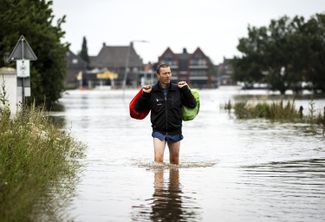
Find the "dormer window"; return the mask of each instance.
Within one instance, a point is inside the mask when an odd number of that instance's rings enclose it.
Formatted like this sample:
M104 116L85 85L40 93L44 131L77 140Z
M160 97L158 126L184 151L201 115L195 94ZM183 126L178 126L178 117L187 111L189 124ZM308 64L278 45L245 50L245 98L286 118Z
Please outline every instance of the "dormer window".
M73 59L72 62L73 64L77 64L78 63L78 59Z

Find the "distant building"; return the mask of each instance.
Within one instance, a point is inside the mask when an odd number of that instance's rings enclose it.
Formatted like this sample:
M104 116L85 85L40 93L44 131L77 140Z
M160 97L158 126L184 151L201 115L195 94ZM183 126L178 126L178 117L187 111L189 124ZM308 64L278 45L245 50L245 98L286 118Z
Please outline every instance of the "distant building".
M140 75L140 79L139 85L145 85L149 84L151 85L155 84L157 80L155 74L155 72L153 68L153 64L149 63L148 64L144 64L144 66L143 70Z
M91 70L88 71L87 77L89 81L89 85L93 86L98 85L99 82L97 78L97 74L101 72L112 72L117 74L117 78L114 81L114 85L118 87L122 86L125 78L126 78L126 85L131 86L137 86L139 83L140 75L143 74L143 62L140 56L136 52L134 48L132 43L128 46L107 46L104 42L100 51L97 56L90 56L90 64ZM112 79L108 78L104 83L106 85L112 85ZM100 82L103 83L103 78Z
M198 47L193 53L188 53L185 47L180 54L175 53L168 47L164 52L158 59L158 63L165 63L170 65L172 70L173 76L172 78L177 81L184 80L190 83L193 87L204 88L212 88L217 87L216 71L212 62L209 57L205 55L202 50Z
M87 63L80 57L76 55L71 51L70 50L66 53L67 71L67 75L65 79L65 87L68 88L76 88L80 86L80 84L85 84L85 79L82 79L82 76L84 76L86 72L87 68Z
M224 58L224 59L223 63L220 63L217 67L218 77L218 81L220 85L232 85L236 84L233 80L232 78L234 71L233 67L231 63L231 61L233 60Z

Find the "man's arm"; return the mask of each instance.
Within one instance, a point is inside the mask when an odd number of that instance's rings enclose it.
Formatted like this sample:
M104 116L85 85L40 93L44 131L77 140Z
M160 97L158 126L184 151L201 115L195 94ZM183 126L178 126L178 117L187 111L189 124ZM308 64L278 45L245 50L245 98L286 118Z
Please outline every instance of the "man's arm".
M139 112L149 109L150 109L150 102L151 88L152 90L151 86L144 86L143 89L143 91L141 95L137 101L136 100L135 109L138 113Z
M183 105L190 108L195 108L196 104L196 101L189 88L186 82L184 81L182 81L178 83L178 87L180 88L181 94L181 99L182 105Z

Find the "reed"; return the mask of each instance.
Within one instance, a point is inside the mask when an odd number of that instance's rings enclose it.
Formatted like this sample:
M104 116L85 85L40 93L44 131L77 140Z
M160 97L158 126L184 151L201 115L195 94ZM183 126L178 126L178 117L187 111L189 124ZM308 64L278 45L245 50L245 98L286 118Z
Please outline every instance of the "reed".
M235 116L240 119L261 118L269 119L271 120L278 121L297 122L301 122L313 124L322 124L325 128L325 107L324 109L324 113L316 113L315 104L313 100L310 101L308 109L309 109L309 114L303 117L302 111L296 110L294 100L292 101L287 101L285 104L283 101L277 102L268 102L264 101L260 102L238 102L232 103L229 101L222 107L229 111L234 111Z
M83 156L83 152L84 146L75 140L66 132L62 130L50 121L43 110L36 109L34 106L17 114L14 118L10 117L10 112L2 106L0 114L0 221L49 221L61 220L58 207L63 205L63 201L62 197L67 197L73 193L74 185L77 180L77 173L81 166L80 160Z

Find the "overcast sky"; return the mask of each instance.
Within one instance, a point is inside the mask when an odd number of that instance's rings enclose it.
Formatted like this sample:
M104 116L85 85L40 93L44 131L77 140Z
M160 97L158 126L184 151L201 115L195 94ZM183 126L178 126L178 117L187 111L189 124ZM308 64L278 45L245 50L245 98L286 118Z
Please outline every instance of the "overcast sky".
M89 55L97 55L104 41L107 45L128 45L131 40L146 40L148 43L134 42L135 48L144 61L156 62L158 58L168 46L176 53L180 53L184 47L191 53L199 46L216 65L223 61L223 57L232 57L239 54L236 48L239 38L247 35L247 25L258 26L268 25L271 19L277 19L284 15L290 16L301 15L308 19L316 13L325 13L325 0L319 0L199 0L81 0L53 0L54 15L58 18L66 14L66 23L62 26L66 33L64 41L71 43L71 50L76 53L80 51L83 35L87 37L88 51Z

